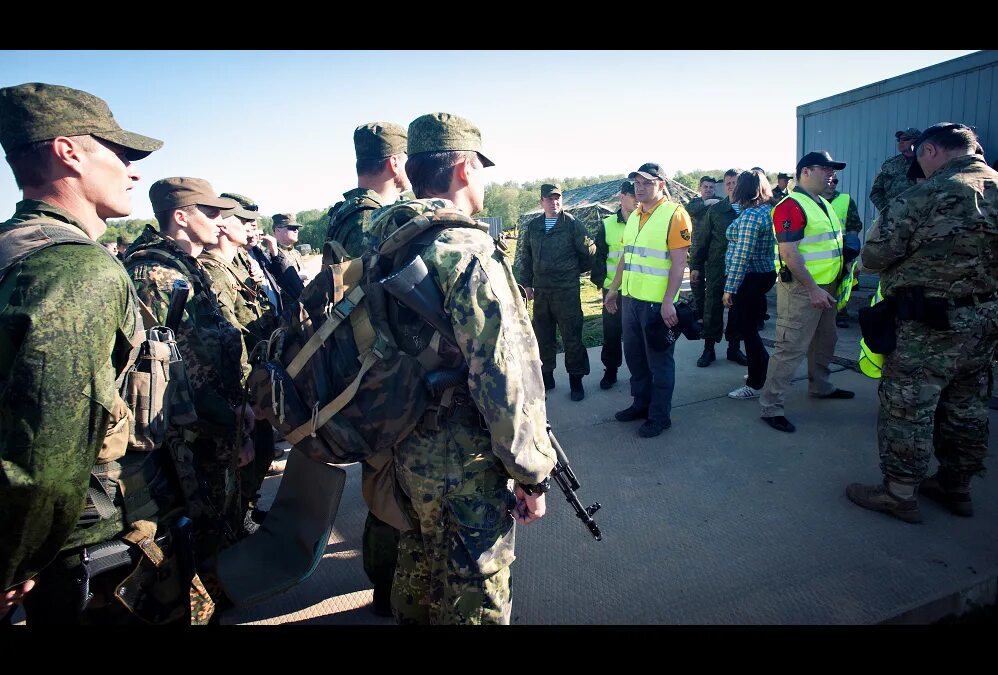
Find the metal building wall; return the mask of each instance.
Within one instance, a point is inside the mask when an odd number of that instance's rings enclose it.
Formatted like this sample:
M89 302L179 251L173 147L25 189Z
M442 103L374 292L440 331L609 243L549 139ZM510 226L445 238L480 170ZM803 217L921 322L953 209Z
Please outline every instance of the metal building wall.
M939 122L958 122L975 127L990 164L998 158L998 103L993 101L992 94L998 95L998 51L992 50L972 54L824 99L797 107L797 149L799 157L807 152L828 150L835 159L847 162L847 167L839 173L839 189L856 199L865 230L870 228L877 213L868 196L874 178L883 162L897 153L895 131L909 127L925 128Z

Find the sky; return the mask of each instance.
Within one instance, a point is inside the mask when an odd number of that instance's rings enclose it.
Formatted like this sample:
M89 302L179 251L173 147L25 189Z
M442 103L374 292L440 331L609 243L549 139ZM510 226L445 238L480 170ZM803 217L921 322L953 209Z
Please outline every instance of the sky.
M677 171L759 166L769 171L791 171L796 163L796 106L962 56L976 50L922 51L826 51L800 54L783 51L375 51L0 51L0 87L40 81L83 89L106 100L122 128L166 141L164 148L136 164L143 179L133 191L133 218L152 217L147 186L168 175L207 178L218 192L235 192L252 197L266 214L326 208L355 186L353 128L370 121L389 121L404 125L423 114L439 111L465 116L481 128L484 152L497 164L486 173L488 182L502 182L626 173L649 161L659 162L670 176ZM8 169L0 168L0 200L9 215L20 194Z

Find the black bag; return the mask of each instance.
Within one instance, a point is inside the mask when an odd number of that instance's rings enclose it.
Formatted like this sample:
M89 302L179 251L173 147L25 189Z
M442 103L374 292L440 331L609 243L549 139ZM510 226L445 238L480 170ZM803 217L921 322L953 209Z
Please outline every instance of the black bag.
M871 306L862 308L858 312L859 320L862 336L867 346L872 352L886 356L895 350L897 346L896 334L897 320L897 307L894 299L889 297Z

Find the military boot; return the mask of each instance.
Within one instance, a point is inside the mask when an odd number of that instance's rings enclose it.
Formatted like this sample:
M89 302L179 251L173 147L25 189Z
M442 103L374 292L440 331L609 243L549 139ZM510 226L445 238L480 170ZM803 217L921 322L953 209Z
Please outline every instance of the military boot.
M971 476L957 474L940 466L936 474L925 479L918 488L922 494L946 507L954 514L965 517L971 517L974 512L969 489Z
M583 376L581 375L569 375L570 383L570 390L571 392L570 397L572 401L580 401L584 399L585 393L582 382Z
M604 377L600 381L599 385L602 390L609 390L617 381L617 369L606 369Z
M553 372L549 371L543 371L542 373L544 385L545 390L551 390L555 388L555 381L553 376Z
M856 504L864 508L889 514L908 523L921 523L922 519L916 497L917 485L907 484L885 479L882 485L867 485L856 483L850 484L846 490L848 498Z

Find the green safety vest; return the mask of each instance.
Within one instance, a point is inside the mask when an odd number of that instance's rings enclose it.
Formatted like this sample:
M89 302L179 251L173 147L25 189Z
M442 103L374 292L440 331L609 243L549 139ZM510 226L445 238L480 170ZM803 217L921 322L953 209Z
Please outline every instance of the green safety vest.
M823 197L817 196L826 208L827 214L808 196L797 192L793 192L778 203L791 199L795 201L803 208L806 220L804 236L799 242L799 250L809 272L819 286L836 282L842 269L842 226L832 206ZM779 241L773 249L777 271L785 266L779 254ZM775 206L770 215L775 213ZM776 226L774 217L774 234Z
M833 199L830 203L832 207L839 219L840 224L844 225L847 219L848 209L850 202L850 195L841 192L838 196Z
M878 379L881 377L883 364L885 359L884 355L872 352L866 344L864 339L860 339L860 352L858 363L861 372L871 378ZM878 283L877 291L871 299L871 307L883 300L880 284Z
M639 227L640 215L637 208L628 218L623 235L623 253L624 257L623 278L620 290L621 294L638 300L662 303L668 286L669 273L672 266L671 257L667 244L670 223L679 205L673 202L667 201L655 209L643 227Z
M618 221L617 214L614 213L603 220L605 232L605 238L608 248L608 252L606 270L606 277L604 283L604 288L609 289L615 277L618 264L619 264L620 253L623 249L622 240L626 224Z

